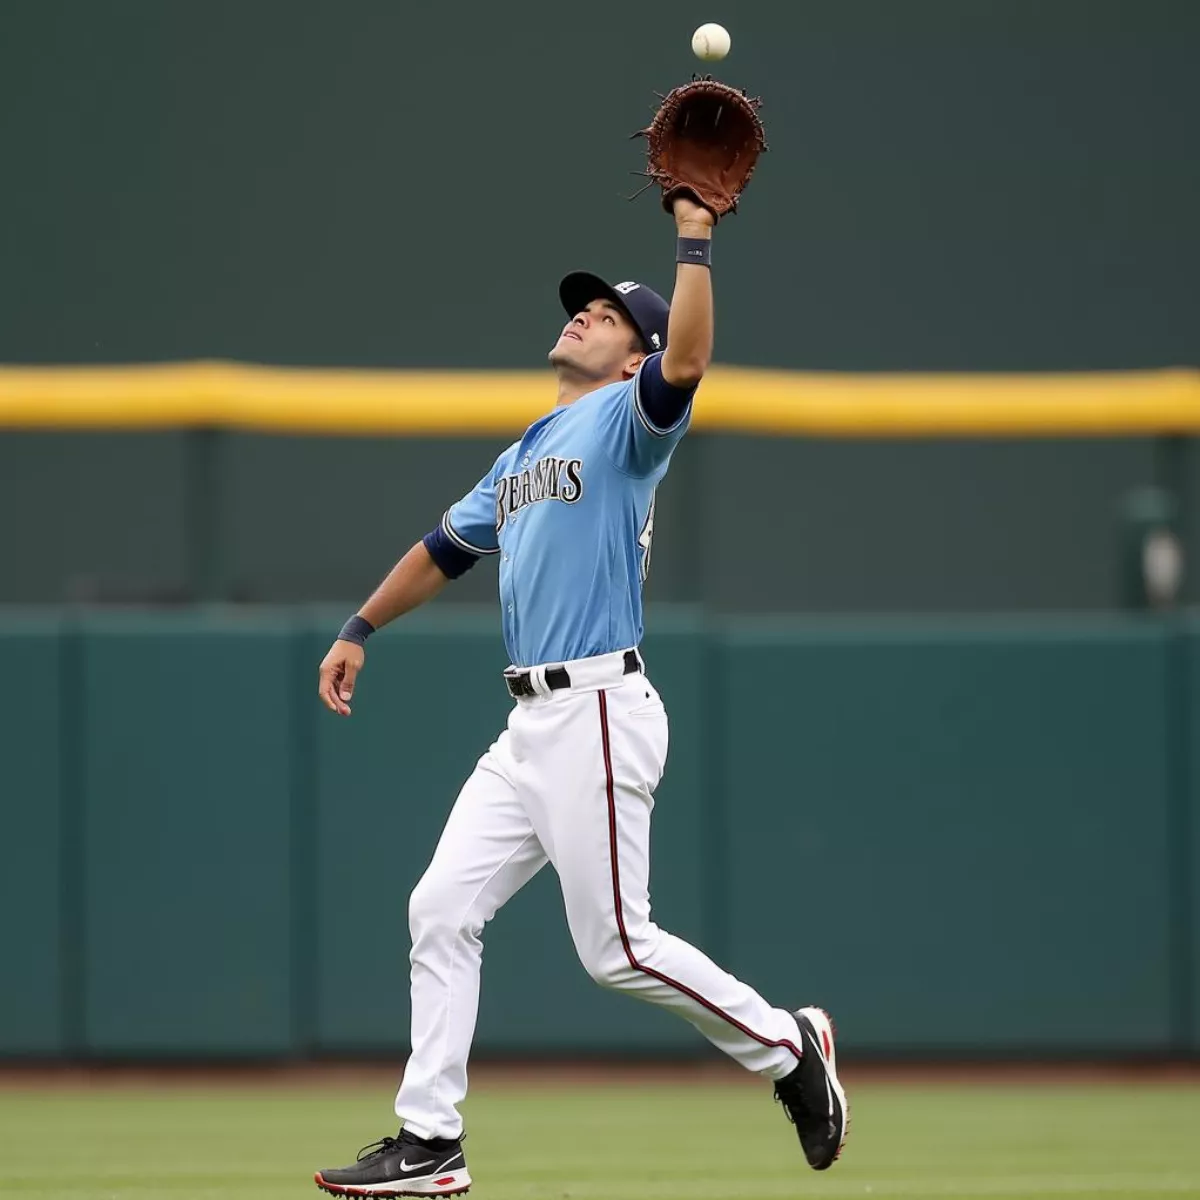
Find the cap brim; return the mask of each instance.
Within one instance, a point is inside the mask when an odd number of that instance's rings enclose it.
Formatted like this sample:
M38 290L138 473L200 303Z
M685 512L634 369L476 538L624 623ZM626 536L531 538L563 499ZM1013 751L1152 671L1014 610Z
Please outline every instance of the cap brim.
M644 333L617 291L609 284L598 276L586 271L575 271L566 275L559 284L559 298L569 318L586 309L590 302L599 299L609 300L622 312L638 332L645 348L649 350Z

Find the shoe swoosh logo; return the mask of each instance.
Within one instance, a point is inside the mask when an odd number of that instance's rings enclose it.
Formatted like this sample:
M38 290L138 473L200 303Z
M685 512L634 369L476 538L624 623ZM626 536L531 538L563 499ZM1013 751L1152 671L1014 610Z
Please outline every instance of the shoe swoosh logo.
M398 1167L402 1171L410 1171L432 1165L437 1160L426 1160L422 1162L408 1163L403 1156Z

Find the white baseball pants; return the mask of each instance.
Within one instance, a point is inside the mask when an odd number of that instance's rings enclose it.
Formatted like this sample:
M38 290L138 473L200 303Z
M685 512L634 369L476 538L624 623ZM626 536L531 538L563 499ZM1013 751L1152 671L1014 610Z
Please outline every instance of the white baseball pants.
M467 1092L467 1063L477 1017L484 924L549 860L559 877L570 933L582 964L594 981L678 1012L720 1049L752 1071L774 1080L792 1072L800 1056L797 1025L789 1012L774 1007L690 945L657 927L651 919L648 886L651 809L667 753L668 722L661 698L643 673L624 674L624 656L621 652L565 663L573 686L552 692L545 685L544 668L533 668L531 680L538 694L517 701L502 735L481 758L456 801L429 866L410 899L412 1047L395 1103L396 1114L416 1136L458 1138L463 1130L457 1107Z

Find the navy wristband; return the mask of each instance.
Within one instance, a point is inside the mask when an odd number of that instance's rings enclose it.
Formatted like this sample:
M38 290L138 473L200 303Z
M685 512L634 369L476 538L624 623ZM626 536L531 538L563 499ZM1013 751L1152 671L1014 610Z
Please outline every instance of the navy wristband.
M677 240L677 263L690 263L711 268L711 239L686 237L680 236Z
M363 617L355 615L347 621L338 635L337 640L344 640L362 646L370 635L375 632L375 628Z

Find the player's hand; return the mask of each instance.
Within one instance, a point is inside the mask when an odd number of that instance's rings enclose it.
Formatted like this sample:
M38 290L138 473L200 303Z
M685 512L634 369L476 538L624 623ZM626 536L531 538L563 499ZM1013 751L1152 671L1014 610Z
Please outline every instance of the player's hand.
M364 647L351 642L336 640L320 665L318 694L323 703L333 712L347 716L351 714L349 703L352 698L356 679L365 662Z
M681 195L674 198L672 202L672 209L677 225L682 228L686 224L701 224L711 228L716 224L716 218L710 210L689 197Z

